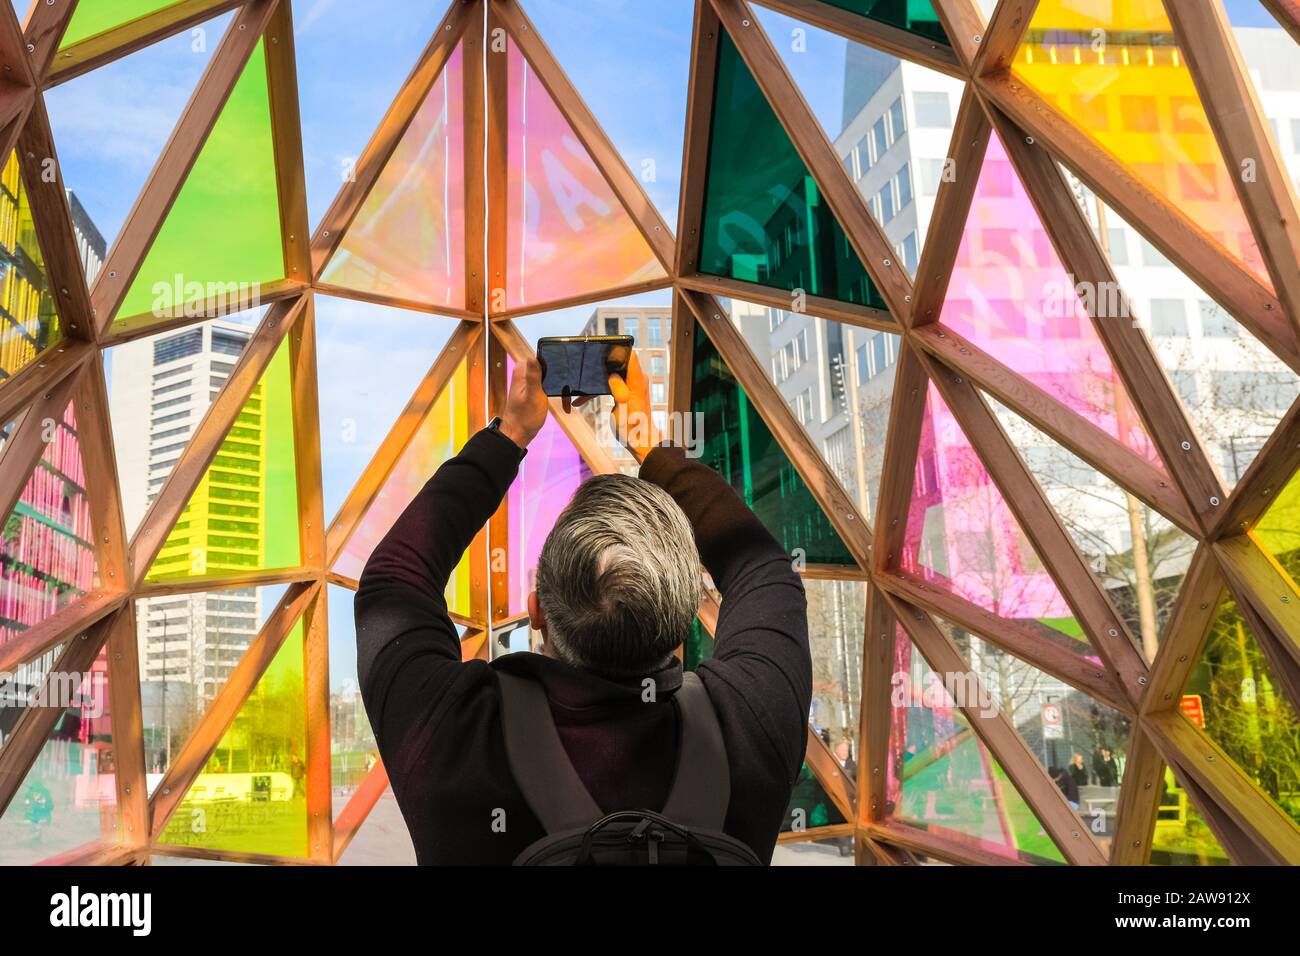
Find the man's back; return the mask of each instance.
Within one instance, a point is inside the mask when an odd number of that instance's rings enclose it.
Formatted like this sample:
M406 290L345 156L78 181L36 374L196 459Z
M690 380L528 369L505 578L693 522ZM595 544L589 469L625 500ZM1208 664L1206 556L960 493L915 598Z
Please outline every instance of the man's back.
M371 555L356 598L359 671L363 696L396 797L407 821L420 863L507 863L543 833L510 774L505 752L497 668L528 676L544 685L563 745L590 793L603 810L661 809L676 767L677 725L671 699L683 679L680 662L634 678L611 680L540 654L514 654L492 662L461 662L459 641L443 600L444 585L464 549L504 496L518 466L519 450L496 432L483 431L433 477ZM804 591L786 555L724 481L704 465L686 459L679 448L651 451L641 476L669 492L690 521L701 558L723 597L713 657L698 668L723 732L731 779L731 803L724 829L769 860L803 756L811 685Z

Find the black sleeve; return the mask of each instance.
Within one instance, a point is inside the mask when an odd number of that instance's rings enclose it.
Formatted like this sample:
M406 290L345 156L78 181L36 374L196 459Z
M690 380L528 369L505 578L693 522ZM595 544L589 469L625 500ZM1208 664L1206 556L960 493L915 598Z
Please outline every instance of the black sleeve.
M639 476L667 490L690 520L702 561L723 598L716 629L713 661L702 664L744 698L792 777L803 762L812 685L805 590L790 558L720 474L699 461L687 459L681 447L659 447L647 455Z
M418 716L431 714L462 672L459 636L450 618L444 594L450 576L472 539L498 508L516 474L521 455L518 446L498 432L484 429L471 437L459 454L443 464L408 506L370 556L362 574L354 602L359 682L364 703L385 761L389 763L401 735Z

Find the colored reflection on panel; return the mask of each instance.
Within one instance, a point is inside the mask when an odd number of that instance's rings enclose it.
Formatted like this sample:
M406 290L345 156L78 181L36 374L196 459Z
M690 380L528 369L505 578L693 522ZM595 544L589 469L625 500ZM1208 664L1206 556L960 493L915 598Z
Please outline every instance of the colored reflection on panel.
M1064 858L995 758L981 742L944 685L942 677L932 671L900 626L896 632L895 655L895 682L890 737L887 788L887 809L900 822L968 843L985 852L1022 862L1065 863Z
M61 49L172 5L168 0L89 0L76 6L60 44Z
M249 396L146 576L146 581L192 579L295 566L301 563L290 345L286 337Z
M308 855L306 780L306 703L304 677L304 625L297 621L168 822L160 838L161 843L205 849L303 858Z
M62 338L60 324L51 295L31 209L30 199L23 180L16 152L11 152L0 174L0 315L0 383L11 377Z
M65 705L35 760L0 819L0 865L30 865L100 839L116 840L118 815L107 655L103 651L90 667L73 679L40 686L48 706Z
M907 31L945 45L949 45L949 41L943 29L931 0L843 0L824 0L827 4Z
M1076 652L1085 652L1088 646L1073 614L964 432L935 387L930 385L922 427L901 565L906 570L1000 616L1034 628L1054 643L1061 644L1060 634L1075 639L1064 643Z
M1162 780L1162 791L1152 838L1148 864L1153 865L1216 866L1232 865L1226 853L1186 793L1178 784L1171 770L1166 766Z
M661 264L518 47L513 42L509 45L507 251L507 304L512 308L569 298L666 276Z
M52 431L44 451L0 530L0 645L31 628L96 586L96 568L92 541L94 534L73 405L69 403Z
M1063 794L1105 851L1117 827L1122 772L1132 727L1129 718L1107 705L953 624L935 617L936 622L978 677L985 697L977 703L988 713L998 712L1008 718L1025 745ZM1045 707L1052 704L1061 718L1053 725L1045 720Z
M428 305L461 309L465 303L465 288L463 244L465 221L462 47L458 44L373 186L322 275L323 283Z
M359 578L372 551L439 466L457 453L468 439L469 417L468 371L463 362L444 388L359 522L333 567L336 573L355 580ZM448 585L446 594L449 610L468 616L470 597L469 561L467 553L458 565Z
M1292 819L1300 823L1300 719L1287 696L1285 685L1279 681L1230 595L1223 594L1199 660L1184 691L1182 714L1213 740Z
M1253 535L1258 543L1270 553L1290 576L1293 586L1300 581L1300 472L1296 472L1282 489L1253 529Z
M1160 459L1123 387L1078 293L1074 279L1062 264L995 132L990 138L941 314L942 322L1076 412L1162 468ZM1131 322L1121 292L1094 304L1100 322Z
M701 460L722 474L788 553L801 555L809 564L854 565L855 562L792 464L701 327L697 326L693 359L694 369L691 406L699 430Z
M739 279L787 291L802 289L807 293L884 309L884 302L785 131L729 36L723 31L719 39L717 72L698 264L699 272Z
M1197 542L1160 514L990 396L984 395L999 421L1104 590L1121 615L1132 634L1141 638L1144 656L1153 661Z
M1043 0L1037 7L1012 69L1075 125L1090 136L1155 193L1166 198L1267 284L1271 283L1200 99L1160 0Z
M118 311L118 321L144 313L163 314L179 309L190 315L246 308L257 300L260 284L280 280L285 274L264 41L259 41L208 137Z
M807 604L807 620L813 671L813 691L809 723L838 757L842 748L847 748L846 757L855 752L860 708L863 638L865 622L866 584L859 582L809 579L804 582Z
M530 445L507 495L509 520L507 605L503 610L498 603L497 618L503 618L526 612L528 595L535 585L537 561L546 538L581 483L591 476L592 472L553 416L548 415L544 426ZM513 373L513 361L508 361L508 376Z

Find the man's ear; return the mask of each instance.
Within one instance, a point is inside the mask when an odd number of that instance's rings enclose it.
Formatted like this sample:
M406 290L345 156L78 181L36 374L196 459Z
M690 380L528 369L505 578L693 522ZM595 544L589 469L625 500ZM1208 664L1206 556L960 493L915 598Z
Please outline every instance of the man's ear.
M546 636L546 623L545 616L539 601L536 590L534 590L529 593L527 601L527 606L531 627Z

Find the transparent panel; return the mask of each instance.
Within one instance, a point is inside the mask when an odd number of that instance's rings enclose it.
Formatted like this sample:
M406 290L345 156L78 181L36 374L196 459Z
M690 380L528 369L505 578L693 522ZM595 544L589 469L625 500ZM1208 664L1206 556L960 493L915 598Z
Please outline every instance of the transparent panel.
M208 409L235 368L264 313L267 307L131 341L102 351L115 457L127 533L134 533Z
M1104 590L1119 611L1131 634L1140 638L1147 662L1153 660L1197 543L1163 516L993 398L984 396Z
M1167 199L1267 284L1271 284L1191 76L1160 0L1046 0L1038 5L1012 70L1065 116L1132 171L1149 189Z
M546 539L559 516L581 484L593 473L553 416L548 416L545 424L530 445L506 497L509 520L507 551L508 586L506 595L494 595L495 616L498 620L527 612L527 598L535 585L537 562ZM507 358L507 373L513 375L514 361Z
M1246 774L1294 820L1300 823L1300 719L1231 596L1226 594L1221 599L1206 643L1184 691L1182 713L1218 744Z
M799 312L758 305L732 298L728 304L729 313L757 359L765 369L848 496L870 521L879 490L900 339L896 334L853 326Z
M936 388L931 384L923 420L901 564L904 569L998 615L1038 631L1047 640L1080 653L1088 652L1087 641L1071 610L981 460Z
M1073 280L1058 257L1029 197L995 132L990 138L940 317L941 322L1076 412L1159 466L1161 461L1114 369ZM1100 321L1131 321L1124 298L1117 289L1103 301L1096 295L1093 309Z
M866 585L861 582L809 579L804 581L808 607L807 613L813 668L813 694L810 723L852 775L856 769L857 741L861 696L862 652L865 622Z
M253 641L287 589L284 585L167 595L138 599L135 603L136 612L143 733L148 792L152 794Z
M937 188L965 85L954 78L757 5L754 12L795 83L896 252L899 262L914 276L933 210ZM905 13L900 4L848 3L846 7L873 7L891 14Z
M330 584L328 590L331 746L332 791L336 816L379 760L378 746L363 702L359 685L353 603L354 591Z
M1262 4L1248 0L1226 0L1224 7L1233 28L1233 37L1238 47L1280 155L1293 183L1300 188L1300 111L1296 107L1296 92L1300 87L1296 64L1300 57L1296 41Z
M378 800L339 859L339 865L352 866L413 866L418 863L410 834L390 786Z
M931 0L846 0L823 0L829 5L873 19L945 45L949 43L933 4Z
M60 43L60 49L158 11L173 4L167 0L93 0L77 6Z
M69 190L69 205L88 280L93 281L177 123L232 16L228 13L201 25L202 35L186 30L43 91L57 152L60 172ZM113 4L79 3L73 21L99 9Z
M506 301L510 309L564 299L667 276L640 231L624 208L516 44L509 44L507 220Z
M178 308L195 315L218 307L245 306L256 302L261 284L284 278L285 274L265 50L259 41L181 188L118 311L117 321L145 313L161 315Z
M682 0L657 4L594 4L578 0L546 0L524 4L528 16L583 100L662 215L675 228L679 196L694 6ZM635 110L628 108L627 90L638 90Z
M465 304L465 209L462 50L459 44L406 130L322 274L322 283L434 307L461 309Z
M6 643L30 627L36 625L98 585L93 542L94 533L73 405L69 402L53 429L46 447L0 530L0 644Z
M13 673L0 673L0 752L11 739L21 717L32 707L38 705L41 699L40 695L45 681L67 644L60 644L14 669Z
M1006 715L1029 750L1048 773L1105 851L1118 823L1119 792L1132 723L1125 715L1024 661L937 617L936 621L978 676L987 698L978 702L980 707Z
M306 787L306 703L304 681L304 633L302 620L296 623L170 819L158 842L205 849L302 858L308 855Z
M1300 393L1300 378L1187 275L1166 258L1125 220L1068 173L1088 220L1110 260L1136 320L1143 327L1213 465L1229 487L1234 486Z
M812 495L703 330L697 326L693 360L694 364L691 409L696 417L700 458L726 478L788 553L800 553L809 564L853 565L853 559Z
M0 383L16 374L63 338L60 320L56 312L31 210L31 205L16 153L11 151L0 174L0 279Z
M725 29L719 38L717 72L713 104L713 128L709 151L698 268L701 273L735 278L786 291L803 289L806 293L884 309L884 302L842 229Z
M327 521L335 515L356 482L456 328L456 321L380 305L318 294L314 296L319 409L324 511ZM401 340L403 347L394 349L393 343Z
M1171 770L1166 767L1162 780L1162 791L1153 834L1151 852L1148 861L1150 865L1175 865L1212 866L1231 865L1231 861L1186 793L1178 784Z
M236 573L298 566L301 557L291 367L291 341L284 339L249 396L145 577L148 582L187 578L193 580ZM242 347L242 340L231 347Z
M0 865L25 865L35 863L99 839L116 840L118 819L111 705L109 698L107 655L102 653L76 681L61 681L59 690L47 683L46 705L64 707L36 759L0 819Z
M900 822L972 845L977 849L1013 860L1037 863L1065 863L1060 852L991 753L984 747L946 688L900 627L896 635L894 673L902 676L905 695L899 696L897 678L891 724L886 808Z
M468 439L469 417L469 378L467 366L462 362L442 391L360 520L334 564L333 571L348 578L358 579L372 551L439 466L457 453ZM468 614L470 595L468 552L462 559L448 584L447 599L452 613Z

